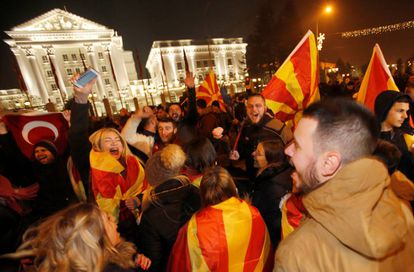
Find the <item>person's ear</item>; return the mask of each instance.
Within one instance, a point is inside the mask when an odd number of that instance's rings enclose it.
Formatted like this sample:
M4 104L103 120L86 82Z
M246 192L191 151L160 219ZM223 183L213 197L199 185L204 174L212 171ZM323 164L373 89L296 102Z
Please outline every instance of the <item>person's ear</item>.
M328 180L334 176L337 172L341 165L341 160L342 162L341 156L338 152L332 151L328 152L326 152L323 156L320 174L321 174L321 178Z

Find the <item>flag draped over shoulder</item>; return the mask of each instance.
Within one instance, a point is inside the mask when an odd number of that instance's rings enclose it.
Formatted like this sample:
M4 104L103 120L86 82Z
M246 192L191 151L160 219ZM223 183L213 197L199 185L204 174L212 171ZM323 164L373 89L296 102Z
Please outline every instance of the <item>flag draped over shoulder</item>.
M390 70L389 70L384 57L380 48L377 43L374 47L371 59L361 84L357 97L357 101L362 103L366 106L372 111L374 111L374 106L375 100L379 93L386 90L392 90L399 91L392 77Z
M318 80L318 51L316 45L314 34L309 30L296 47L276 72L262 93L266 100L266 105L275 113L275 117L280 120L285 122L289 121L293 121L293 125L297 123L303 110L311 103L319 99Z
M97 203L100 208L106 212L112 214L118 222L119 217L121 201L123 201L136 196L144 191L148 185L145 179L145 173L143 167L135 156L127 155L126 160L126 165L127 169L125 178L120 174L126 169L121 163L107 152L97 152L91 149L90 156L90 160L92 184L92 189Z
M28 112L30 113L10 114L5 116L5 120L8 128L17 144L24 155L30 159L33 159L33 145L44 139L52 141L56 145L58 153L60 155L64 153L68 142L68 131L69 127L67 122L61 113Z
M245 202L233 197L216 205L205 208L195 214L186 225L181 228L171 253L167 271L227 271L231 272L244 271L271 271L273 263L273 256L271 248L270 239L264 222L257 209L249 205Z
M221 110L226 111L225 105L219 88L217 83L215 74L213 70L210 70L209 74L207 75L205 79L198 88L196 94L197 99L203 99L206 101L207 105L211 105L213 101L217 100L219 102Z

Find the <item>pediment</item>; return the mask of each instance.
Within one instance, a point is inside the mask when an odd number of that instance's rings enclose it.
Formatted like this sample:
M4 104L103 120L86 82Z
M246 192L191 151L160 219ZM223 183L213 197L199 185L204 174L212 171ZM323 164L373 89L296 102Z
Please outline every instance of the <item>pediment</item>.
M17 26L12 29L12 31L30 31L53 32L60 31L83 30L104 30L109 28L71 13L60 9L54 9L46 13Z

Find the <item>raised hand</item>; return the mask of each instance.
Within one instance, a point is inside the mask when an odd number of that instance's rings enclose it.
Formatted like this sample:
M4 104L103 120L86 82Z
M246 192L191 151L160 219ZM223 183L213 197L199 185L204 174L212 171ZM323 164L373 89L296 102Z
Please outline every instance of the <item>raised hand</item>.
M96 81L96 78L88 82L84 87L80 88L76 87L78 86L73 86L75 101L76 102L82 104L86 104L88 101L88 97L90 93L91 95L92 89ZM77 74L73 76L70 81L73 83L81 76L78 74Z
M192 73L191 72L187 72L186 74L186 78L184 80L185 85L189 88L194 88L195 86L194 77Z

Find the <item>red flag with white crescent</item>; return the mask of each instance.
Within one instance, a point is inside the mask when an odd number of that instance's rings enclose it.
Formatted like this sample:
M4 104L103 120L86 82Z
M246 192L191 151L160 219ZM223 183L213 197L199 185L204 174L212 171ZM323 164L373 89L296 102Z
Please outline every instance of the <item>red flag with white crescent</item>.
M45 139L53 142L56 146L59 154L63 154L66 148L68 140L68 131L69 127L67 122L61 113L53 113L31 112L32 113L14 114L5 115L5 122L15 141L24 155L30 159L33 159L33 145L34 145L41 140Z

